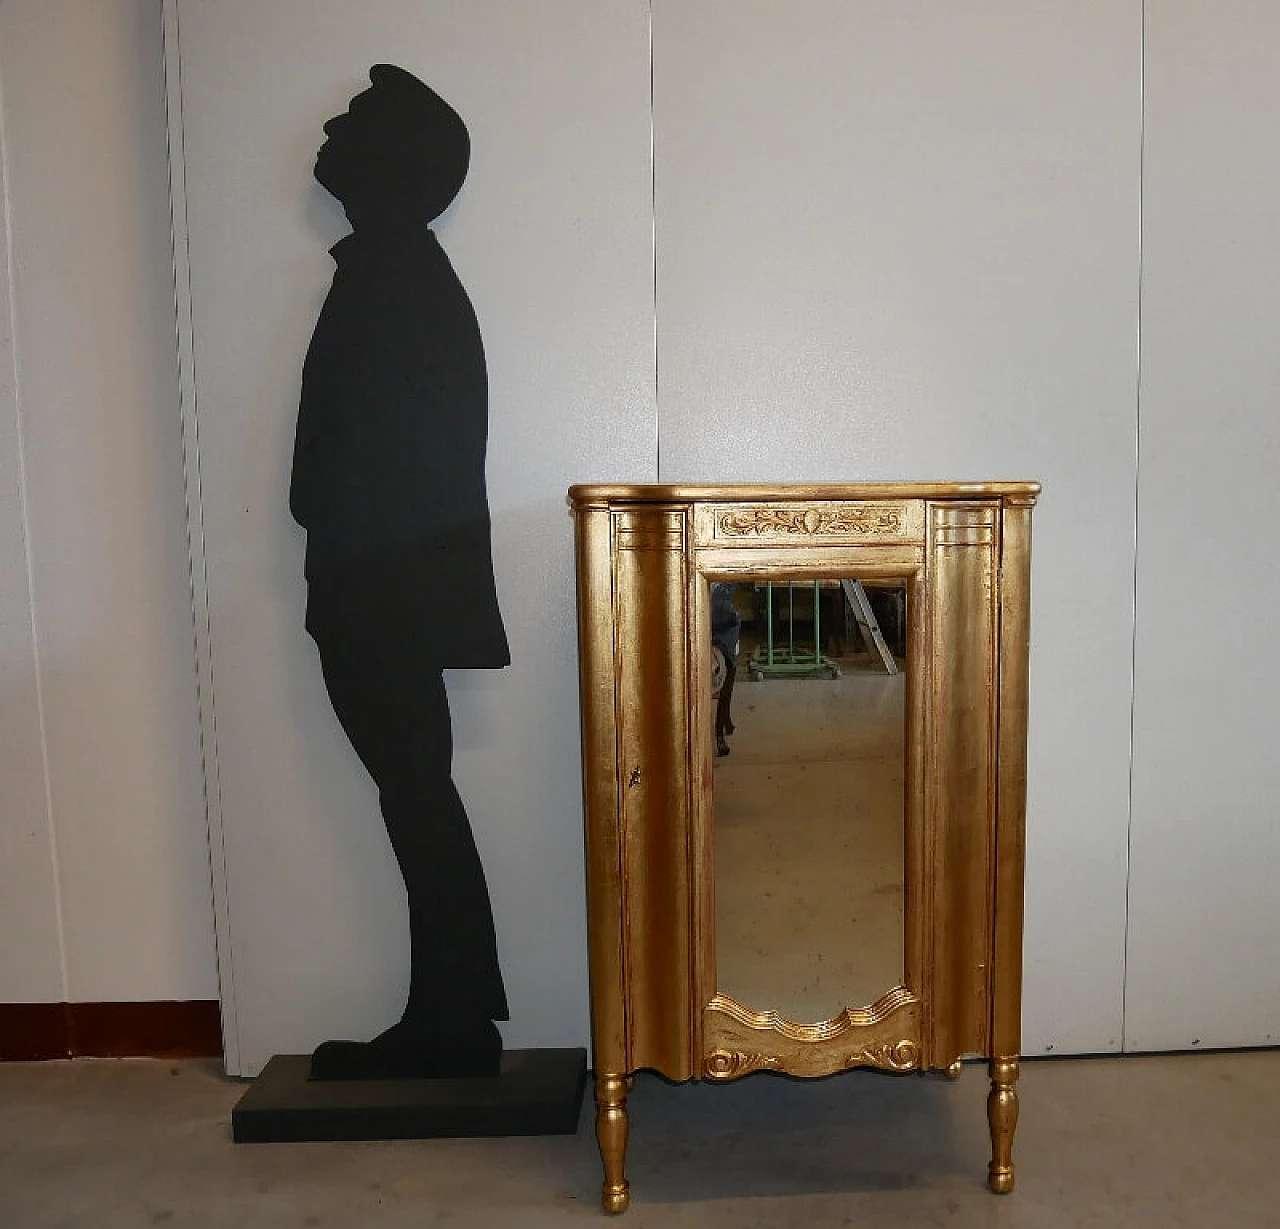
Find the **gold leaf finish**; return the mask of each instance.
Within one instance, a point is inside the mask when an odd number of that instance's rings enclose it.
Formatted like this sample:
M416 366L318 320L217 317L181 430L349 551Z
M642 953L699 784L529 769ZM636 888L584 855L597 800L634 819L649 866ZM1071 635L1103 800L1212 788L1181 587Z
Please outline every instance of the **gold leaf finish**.
M1015 1171L1012 1159L1012 1145L1019 1109L1016 1085L1019 1074L1019 1062L1010 1058L998 1058L991 1062L991 1088L988 1099L988 1114L992 1146L992 1159L989 1165L989 1185L992 1191L999 1194L1012 1193L1015 1181Z
M751 502L733 501L693 504L692 530L697 547L764 550L769 548L834 547L923 543L925 501L900 499L868 501L795 499L782 502Z
M815 1077L863 1066L899 1072L914 1070L921 1066L919 1000L909 990L899 985L867 1009L846 1009L831 1020L801 1025L771 1011L756 1013L725 994L716 994L705 1009L703 1027L708 1053L703 1065L704 1078L726 1081L764 1067L800 1077ZM748 1066L727 1064L714 1056L736 1054L771 1059Z
M886 1043L873 1047L865 1047L849 1058L845 1065L847 1070L860 1066L869 1066L900 1073L916 1070L920 1064L920 1051L916 1041L904 1039L891 1044Z
M763 1069L781 1069L781 1060L775 1055L768 1055L757 1052L746 1052L735 1050L715 1049L708 1054L704 1062L703 1074L708 1080L727 1081Z
M597 1138L602 1157L605 1177L602 1186L602 1205L605 1211L616 1214L625 1211L629 1205L629 1185L624 1175L624 1162L629 1126L626 1104L629 1082L626 1077L614 1074L600 1074L596 1081L597 1120L596 1124Z
M625 1210L630 1197L625 1175L628 1076L649 1067L674 1080L728 1081L759 1070L815 1077L854 1068L959 1071L957 1054L990 1059L991 1188L1012 1190L1020 1024L1031 514L1040 486L1026 482L930 483L789 486L575 486L570 492L576 532L593 1055L597 1078L597 1133L606 1176L601 1201L612 1213ZM875 1003L814 1024L797 1023L718 994L716 979L709 582L835 577L893 580L906 585L912 620L908 628L904 978Z
M836 1016L828 1020L810 1024L794 1022L772 1010L757 1012L741 1004L728 994L717 994L708 1005L708 1010L713 1010L756 1032L775 1032L790 1039L805 1042L824 1041L840 1037L852 1031L877 1027L920 1000L904 986L896 986L871 1005L863 1008L846 1008Z
M896 508L864 508L857 505L847 505L828 510L813 507L789 508L762 508L721 512L716 515L717 536L727 537L796 535L801 536L836 535L893 536L902 533L902 511Z

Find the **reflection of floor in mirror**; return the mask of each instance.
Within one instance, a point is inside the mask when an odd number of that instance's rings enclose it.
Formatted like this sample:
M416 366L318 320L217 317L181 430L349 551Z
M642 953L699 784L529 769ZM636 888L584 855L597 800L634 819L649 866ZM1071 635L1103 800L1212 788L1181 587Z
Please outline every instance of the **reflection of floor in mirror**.
M903 978L904 674L891 677L854 666L837 679L772 679L754 683L741 676L734 693L731 754L715 761L715 853L717 988L755 1011L772 1009L797 1022L815 1022L833 1017L845 1006L867 1006Z

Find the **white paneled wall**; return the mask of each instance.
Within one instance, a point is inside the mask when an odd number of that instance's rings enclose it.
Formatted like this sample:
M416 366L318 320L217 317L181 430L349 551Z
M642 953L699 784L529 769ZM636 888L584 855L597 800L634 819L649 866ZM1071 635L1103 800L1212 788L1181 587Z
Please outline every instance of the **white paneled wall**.
M162 55L158 6L145 0L45 3L41 0L5 0L0 7L0 78L9 262L0 309L6 351L0 362L0 561L0 685L3 812L0 840L0 1001L203 999L217 996L195 694L172 305Z
M1142 397L1133 813L1126 1041L1131 1050L1280 1043L1280 782L1276 767L1276 710L1280 687L1280 575L1270 523L1280 482L1280 8L1245 0L1204 4L1170 0L1147 12Z
M805 0L657 0L654 8L658 366L663 481L804 481L872 479L1041 479L1045 492L1035 514L1027 904L1025 1041L1029 1052L1119 1049L1121 1040L1128 793L1136 408L1141 25L1138 0L1059 5L945 0Z
M455 772L487 869L511 1011L508 1044L581 1044L587 1039L586 978L572 532L564 496L573 481L655 479L648 15L645 0L552 0L532 6L499 0L427 6L407 0L262 5L255 0L183 3L178 6L204 523L220 783L219 844L225 851L229 973L234 979L238 1028L229 1048L231 1068L252 1073L276 1050L305 1051L327 1036L368 1036L399 1013L407 964L403 894L370 782L336 723L304 625L303 536L285 506L301 363L334 267L326 251L348 228L338 206L310 177L323 123L366 85L368 65L390 59L427 79L468 122L474 151L466 188L435 229L476 307L485 341L490 383L488 475L498 588L514 659L506 671L455 671L448 680L455 735Z
M58 1002L67 998L53 835L49 820L29 566L27 510L14 343L9 214L5 160L0 157L0 207L4 208L0 233L0 667L0 777L4 798L0 829L0 1002ZM0 151L5 147L4 64L0 54Z
M570 528L562 497L570 481L1002 477L1044 480L1036 521L1025 1033L1029 1052L1129 1049L1267 1043L1280 1035L1280 985L1267 958L1280 934L1271 870L1280 858L1280 797L1270 765L1270 705L1280 683L1269 612L1280 600L1265 528L1279 447L1277 401L1280 16L1248 0L1146 5L1145 176L1141 0L896 0L653 0L655 131L651 134L648 0L174 2L184 100L195 361L216 695L206 709L228 985L239 991L228 1040L232 1069L252 1072L270 1052L377 1027L394 1007L404 960L400 889L368 787L333 719L301 625L301 536L283 506L299 368L344 220L309 176L320 127L382 58L419 70L462 110L474 135L472 179L438 230L478 309L491 363L491 481L499 585L516 660L510 670L452 676L459 773L491 878L517 1045L583 1041L586 1006ZM211 997L217 994L195 700L165 174L161 0L0 0L0 819L0 1002ZM1130 689L1135 507L1137 503L1136 693Z

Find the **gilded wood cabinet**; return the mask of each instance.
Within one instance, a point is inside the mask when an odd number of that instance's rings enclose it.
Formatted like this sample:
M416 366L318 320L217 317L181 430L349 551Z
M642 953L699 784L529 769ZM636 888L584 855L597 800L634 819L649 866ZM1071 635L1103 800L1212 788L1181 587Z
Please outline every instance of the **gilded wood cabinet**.
M814 1077L858 1067L958 1073L961 1058L978 1055L990 1061L991 1188L1011 1191L1019 1048L1031 512L1039 484L997 482L780 487L580 486L570 489L576 532L593 1044L605 1209L620 1213L630 1202L624 1170L629 1076L650 1068L673 1080L726 1081L761 1069ZM907 594L901 980L874 999L818 1021L790 1021L763 1003L740 1003L720 985L717 974L709 583L833 577L901 583Z

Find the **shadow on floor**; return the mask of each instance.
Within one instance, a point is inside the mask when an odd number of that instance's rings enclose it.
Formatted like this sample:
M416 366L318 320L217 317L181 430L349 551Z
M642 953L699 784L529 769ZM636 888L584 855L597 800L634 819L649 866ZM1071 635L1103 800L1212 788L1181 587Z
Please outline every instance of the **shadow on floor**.
M986 1176L985 1085L975 1073L960 1086L935 1075L862 1073L803 1081L763 1072L724 1086L701 1084L673 1085L652 1074L641 1074L630 1100L632 1128L628 1170L633 1186L648 1203L901 1190L934 1185L941 1176L958 1176L979 1186Z

